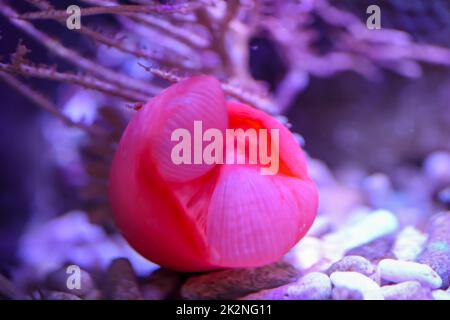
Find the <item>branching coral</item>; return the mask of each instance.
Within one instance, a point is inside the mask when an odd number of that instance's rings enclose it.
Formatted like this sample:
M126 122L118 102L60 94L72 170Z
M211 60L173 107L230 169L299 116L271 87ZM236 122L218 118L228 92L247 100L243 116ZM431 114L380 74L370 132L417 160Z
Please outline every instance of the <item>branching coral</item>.
M274 113L279 113L288 107L294 95L307 87L309 76L330 76L341 71L354 71L370 79L379 78L381 69L389 69L408 77L416 77L421 75L419 62L450 65L450 50L414 42L408 34L394 30L371 31L354 15L329 4L328 0L278 2L265 0L253 1L200 1L188 2L174 1L164 4L152 1L135 1L133 5L121 4L115 0L82 0L88 7L80 9L82 16L105 14L113 14L120 24L120 37L110 37L86 25L75 31L101 45L117 49L123 53L148 62L152 67L147 69L158 77L172 81L182 78L179 74L194 74L205 73L214 74L223 80L225 91L235 98ZM52 19L64 24L68 14L65 10L55 9L52 3L46 0L25 0L40 11L19 13L3 0L0 5L0 12L15 26L38 41L50 51L105 84L94 88L103 91L102 87L112 85L118 90L125 90L126 94L120 94L124 99L139 101L143 98L158 93L165 84L156 79L150 83L142 81L104 67L92 59L83 57L73 48L67 48L48 34L39 30L30 22L43 19ZM263 32L274 40L288 66L286 75L272 96L268 95L264 86L253 79L248 64L249 41L251 37ZM157 41L151 41L152 51L144 50L137 45L139 35L158 37ZM333 46L323 53L317 46L318 37L330 37ZM313 26L314 20L321 20L329 31L324 35ZM92 87L92 79L80 77L83 87ZM56 75L52 79L59 81L73 81L71 76L60 77ZM9 68L2 67L2 72L14 72ZM127 37L132 38L134 43L123 40ZM41 68L42 73L47 73L47 69Z
M0 78L39 106L71 125L79 126L93 134L90 150L115 142L126 122L118 108L108 107L100 109L98 120L93 126L74 122L45 97L23 83L20 77L31 77L75 84L83 88L98 91L118 100L109 104L121 107L126 102L138 109L142 104L169 84L196 74L211 74L221 80L223 90L228 96L273 114L280 114L288 108L297 94L307 88L310 76L329 77L341 72L352 71L372 80L383 77L383 70L390 70L406 77L420 77L422 63L450 66L450 49L416 42L405 32L389 29L369 30L359 18L328 0L279 1L271 0L202 0L194 1L174 0L162 5L159 1L136 0L126 3L116 0L82 0L82 27L78 30L63 30L69 37L76 34L97 44L97 50L109 48L149 73L148 79L139 78L130 71L107 66L98 55L83 55L78 48L66 46L61 38L57 39L49 31L40 31L41 19L51 20L64 26L68 13L57 5L57 1L39 0L8 1L0 0L0 14L22 33L30 37L59 59L72 65L69 71L28 60L31 56L22 42L10 62L2 61L0 65ZM267 84L254 79L249 65L250 39L261 34L271 39L280 53L286 66L286 73L273 91L269 93ZM113 16L115 23L112 35L98 29L97 15ZM98 163L108 163L114 149L106 146L104 154L93 156ZM104 182L96 170L91 170L100 189ZM35 7L36 11L23 10L25 3Z
M306 87L309 75L330 76L338 72L350 70L372 79L378 77L382 68L391 69L405 76L412 77L420 75L419 62L450 65L450 50L424 44L416 44L406 33L393 30L371 31L353 14L330 5L327 0L278 2L265 0L255 1L215 1L175 2L163 5L152 1L133 1L138 4L125 5L113 0L83 0L89 7L80 9L82 16L105 14L114 14L124 29L120 32L129 37L132 28L138 33L159 34L158 40L150 43L163 53L155 54L129 45L119 38L111 38L85 25L76 31L100 44L119 50L124 53L149 62L153 66L147 69L157 76L173 81L181 78L178 73L213 73L224 81L224 90L232 96L260 108L277 113L288 107L294 95ZM66 11L57 9L47 0L26 0L40 10L33 12L19 13L2 1L1 11L15 26L34 38L52 52L101 81L129 91L136 91L136 95L121 95L129 100L141 100L142 95L149 96L159 92L160 86L138 80L103 67L95 61L83 57L72 48L67 48L47 34L40 31L26 20L52 19L62 22L69 16ZM252 79L248 65L249 37L265 31L276 43L288 66L288 71L273 97L269 97L261 84ZM327 36L331 38L332 48L324 53L319 51L316 45L320 32L311 27L314 19L321 19L331 31ZM71 76L53 78L60 81L71 81ZM92 79L80 77L86 81L85 87L91 87ZM13 70L2 67L3 71ZM93 89L101 90L102 86ZM47 73L44 67L42 73Z

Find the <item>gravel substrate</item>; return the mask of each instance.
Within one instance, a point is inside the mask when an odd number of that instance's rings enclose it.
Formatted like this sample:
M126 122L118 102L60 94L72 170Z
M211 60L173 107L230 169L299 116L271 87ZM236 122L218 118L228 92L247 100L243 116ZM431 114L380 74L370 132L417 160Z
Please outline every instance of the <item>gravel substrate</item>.
M161 268L139 257L116 235L108 235L100 228L89 223L83 212L75 212L65 215L30 233L32 246L27 247L27 236L22 244L23 264L10 280L0 276L0 297L12 299L53 299L62 300L85 299L209 299L274 300L336 300L359 299L382 300L450 300L450 212L444 203L434 196L450 184L450 174L445 170L437 171L431 168L445 168L444 164L424 168L415 172L420 179L395 190L385 176L370 176L353 172L333 175L324 165L316 160L310 160L310 170L321 191L321 205L317 219L308 234L278 262L257 268L220 270L198 274L187 274ZM81 266L81 288L68 289L67 265ZM68 233L60 232L67 229Z

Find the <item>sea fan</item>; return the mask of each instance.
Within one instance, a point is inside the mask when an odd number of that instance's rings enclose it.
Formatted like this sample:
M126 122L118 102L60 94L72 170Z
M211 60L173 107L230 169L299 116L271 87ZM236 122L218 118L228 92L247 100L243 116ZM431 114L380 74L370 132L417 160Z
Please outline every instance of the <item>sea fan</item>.
M69 125L81 128L88 136L81 150L86 171L90 178L79 190L83 205L90 213L93 221L109 225L109 211L106 201L106 180L115 146L132 112L171 83L199 73L213 75L221 81L222 88L228 97L278 116L290 107L295 96L307 87L311 76L328 77L340 72L352 71L374 81L383 76L383 70L390 70L407 77L419 77L422 73L420 63L450 65L450 50L414 40L408 33L392 29L367 30L364 19L346 9L355 10L344 2L323 0L303 1L248 0L148 1L83 0L78 2L81 7L82 29L70 30L66 28L67 13L65 4L59 1L37 0L7 1L0 0L0 14L23 35L39 43L61 63L55 66L39 64L27 48L25 41L20 41L9 60L0 63L0 78L35 103ZM63 108L28 86L22 79L29 77L68 83L87 89L97 91L110 98L96 103L96 120L89 123L77 120L67 114ZM263 76L258 77L252 69L252 58L266 54L261 43L268 43L272 48L269 58L261 61L280 71L276 85L270 85ZM279 56L279 65L272 65L272 56ZM83 45L74 47L68 39L75 40ZM51 20L50 28L41 29L41 25L50 25L44 20ZM288 125L285 118L279 117L280 121ZM87 46L93 40L94 48Z

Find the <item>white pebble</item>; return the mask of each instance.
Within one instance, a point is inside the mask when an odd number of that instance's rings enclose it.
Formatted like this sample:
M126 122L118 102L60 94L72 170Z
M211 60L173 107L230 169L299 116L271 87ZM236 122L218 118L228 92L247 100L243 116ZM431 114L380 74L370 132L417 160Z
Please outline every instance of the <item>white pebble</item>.
M312 237L305 237L286 254L285 260L291 264L296 268L300 270L308 269L321 260L322 256L322 243L320 239Z
M296 285L292 285L287 288L287 292L288 296L294 299L307 300L324 300L329 298L331 294L331 283L330 278L326 274L318 272L312 272L307 274L298 281Z
M418 294L422 287L420 283L416 281L408 281L397 284L393 285L389 285L381 287L381 292L386 300L409 300L413 298Z
M367 243L391 233L397 229L398 225L398 221L394 214L386 210L376 210L349 226L343 227L338 231L327 235L323 238L326 243L335 244L339 244L342 250L346 251Z
M442 290L436 290L432 291L433 300L450 300L450 293L446 291Z
M414 262L389 259L385 259L379 262L378 271L382 279L396 283L408 281L416 281L433 289L437 289L441 287L442 283L442 280L438 274L431 268L427 265Z
M417 257L422 251L427 240L427 236L415 228L410 226L408 226L401 231L398 235L395 242L392 250L397 259L401 260L410 261L414 261Z
M356 291L362 294L364 300L384 300L384 298L378 285L378 284L368 277L362 274L355 272L335 272L330 275L331 281L335 288L342 289L340 288Z

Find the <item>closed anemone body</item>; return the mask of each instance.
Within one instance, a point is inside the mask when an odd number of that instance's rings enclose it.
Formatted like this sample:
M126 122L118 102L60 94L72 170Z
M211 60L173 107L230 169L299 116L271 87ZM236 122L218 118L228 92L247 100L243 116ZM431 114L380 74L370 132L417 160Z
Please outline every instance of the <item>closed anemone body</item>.
M160 265L177 270L191 272L225 268L260 266L278 260L301 239L310 227L316 215L318 198L315 186L308 176L303 152L288 129L273 118L261 111L240 103L226 101L219 82L215 78L207 76L196 76L173 85L154 98L136 113L123 134L112 164L109 189L111 206L118 226L127 240L141 255ZM178 142L170 140L174 129L186 128L194 138L194 121L201 120L203 132L210 128L218 129L225 135L225 129L267 129L270 140L270 129L279 129L279 169L276 175L261 175L261 164L208 164L203 162L198 164L176 164L171 160L172 149ZM204 148L210 142L200 142Z

